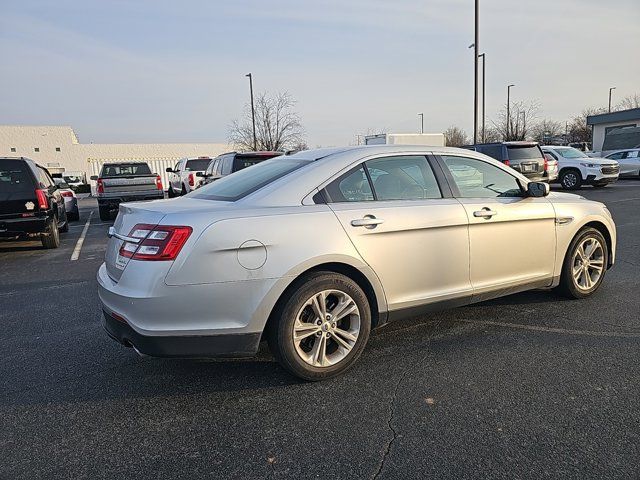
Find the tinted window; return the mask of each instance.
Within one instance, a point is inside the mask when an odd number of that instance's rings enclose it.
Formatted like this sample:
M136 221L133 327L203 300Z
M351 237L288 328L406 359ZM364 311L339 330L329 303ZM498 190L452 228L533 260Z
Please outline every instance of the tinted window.
M489 163L479 160L465 157L447 156L441 156L447 166L460 193L460 197L467 198L522 197L522 191L516 178L500 168Z
M256 157L246 157L235 157L233 164L233 172L238 171L256 164L261 162L269 158L274 158L266 156Z
M504 160L503 145L489 145L485 146L477 147L477 151L500 161Z
M207 168L205 173L208 175L210 175L215 171L215 167L217 164L218 160L216 159L210 162Z
M102 170L101 177L135 176L138 175L151 175L152 173L148 165L146 164L140 163L138 164L110 164L104 165Z
M514 146L507 146L508 153L508 157L510 161L518 160L539 159L543 158L540 148L536 146L518 147Z
M437 182L425 156L399 156L397 157L388 157L376 159L364 162L369 172L377 200L409 200L441 198L441 194Z
M45 170L38 166L37 169L38 180L40 184L41 188L48 188L54 185L53 181Z
M31 171L27 164L23 161L19 160L0 159L0 193L13 193L29 191L32 193L35 188Z
M372 201L374 199L370 184L362 165L356 169L343 175L329 184L325 189L331 202L351 202Z
M193 197L212 200L234 201L244 197L296 170L310 163L308 160L278 160L276 161L269 160L261 163L253 168L241 171L236 174L227 176L198 189Z
M205 159L195 159L187 160L185 170L196 171L205 171L211 159L207 158Z
M618 160L623 158L624 152L618 152L607 156L606 158L611 159Z

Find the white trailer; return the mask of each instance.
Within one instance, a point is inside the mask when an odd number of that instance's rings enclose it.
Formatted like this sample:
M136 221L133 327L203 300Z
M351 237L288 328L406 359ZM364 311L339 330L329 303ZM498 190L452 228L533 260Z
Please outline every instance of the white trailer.
M397 134L388 133L382 134L365 136L365 145L381 145L385 144L392 145L412 145L435 146L446 146L446 141L443 133L402 134Z

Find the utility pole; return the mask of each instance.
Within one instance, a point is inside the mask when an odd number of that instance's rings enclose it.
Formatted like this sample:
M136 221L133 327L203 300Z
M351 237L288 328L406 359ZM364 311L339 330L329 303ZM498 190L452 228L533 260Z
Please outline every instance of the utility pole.
M475 18L474 41L474 123L473 121L474 129L473 141L475 145L477 141L478 100L478 61L479 39L479 0L475 0Z
M252 80L252 74L248 72L245 76L249 78L250 87L251 107L252 115L253 137L253 141L254 151L257 151L257 145L256 128L255 115L254 100Z
M507 123L506 128L506 140L509 140L510 126L510 88L515 86L515 84L509 84L507 88L507 102L506 119Z
M481 139L484 144L485 140L485 134L486 136L485 123L486 118L485 113L485 95L486 91L485 84L485 53L481 53L478 57L482 57L482 132Z
M423 134L424 132L424 115L423 113L419 113L418 116L420 116L421 120L421 129L420 133Z
M615 88L616 89L615 85L614 87L609 88L609 95L608 110L609 114L611 111L612 93L612 92Z

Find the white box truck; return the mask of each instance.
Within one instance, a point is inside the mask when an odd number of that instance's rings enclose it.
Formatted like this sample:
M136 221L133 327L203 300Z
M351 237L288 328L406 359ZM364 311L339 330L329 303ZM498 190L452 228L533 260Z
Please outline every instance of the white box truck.
M402 134L398 133L397 134L387 133L385 134L371 135L365 136L365 145L382 145L386 144L391 145L413 145L436 146L446 146L446 141L443 133Z

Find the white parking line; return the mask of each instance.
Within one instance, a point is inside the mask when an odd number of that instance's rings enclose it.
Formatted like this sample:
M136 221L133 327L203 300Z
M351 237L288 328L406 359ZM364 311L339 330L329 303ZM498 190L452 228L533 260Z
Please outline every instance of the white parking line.
M85 224L82 232L77 242L71 257L69 260L74 261L78 260L83 243L87 232L90 225L91 218L94 212L93 209L90 213L88 218Z

